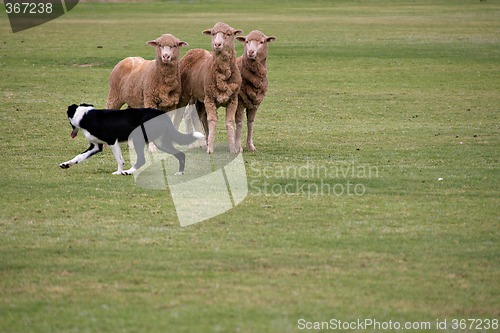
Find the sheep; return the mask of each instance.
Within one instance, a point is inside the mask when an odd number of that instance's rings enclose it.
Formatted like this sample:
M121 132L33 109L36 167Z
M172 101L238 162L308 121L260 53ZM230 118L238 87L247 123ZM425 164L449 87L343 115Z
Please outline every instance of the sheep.
M203 33L212 36L212 52L202 49L191 49L179 62L179 69L181 77L182 91L179 107L185 106L189 103L196 103L199 115L203 122L207 139L207 153L211 154L214 150L215 134L218 119L217 112L218 107L226 106L226 126L230 153L237 153L234 137L235 121L235 115L238 102L238 94L241 83L241 76L236 63L236 55L234 43L235 36L243 31L235 29L224 23L219 22L211 29L204 30Z
M235 38L239 41L244 42L244 51L243 55L237 58L237 64L242 76L242 82L239 93L238 100L238 105L236 113L236 136L235 134L236 149L242 150L241 146L241 142L243 118L243 112L246 108L247 122L247 135L246 146L251 152L256 150L252 140L254 122L257 111L267 92L268 88L267 70L266 65L268 50L268 43L275 41L277 37L271 36L269 37L256 29L245 36L239 36Z
M155 108L165 111L170 111L174 109L179 102L181 87L178 69L179 48L183 46L188 46L188 43L180 40L170 34L165 34L155 40L147 41L147 45L157 48L155 60L146 60L140 57L128 57L118 63L114 68L110 76L109 83L109 92L107 104L107 109L119 109L125 104L133 108Z

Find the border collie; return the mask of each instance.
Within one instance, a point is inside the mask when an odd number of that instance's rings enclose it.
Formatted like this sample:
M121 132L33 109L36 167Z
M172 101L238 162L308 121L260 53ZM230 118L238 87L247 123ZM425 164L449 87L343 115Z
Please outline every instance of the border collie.
M185 154L173 147L174 142L180 145L187 145L205 137L202 133L196 132L189 134L184 134L176 130L169 117L164 111L148 108L137 109L131 108L121 110L95 109L91 104L73 104L67 108L67 115L73 129L71 133L71 138L75 138L80 128L91 145L87 150L68 161L58 165L65 170L75 164L81 163L93 155L102 151L104 144L108 144L113 152L118 165L118 170L112 174L130 175L145 164L144 147L149 141L154 142L157 148L175 156L179 162L179 168L176 175L184 175L185 163ZM129 141L129 137L132 141L137 155L137 161L134 166L127 170L123 171L124 161L119 143ZM144 125L147 121L147 133Z

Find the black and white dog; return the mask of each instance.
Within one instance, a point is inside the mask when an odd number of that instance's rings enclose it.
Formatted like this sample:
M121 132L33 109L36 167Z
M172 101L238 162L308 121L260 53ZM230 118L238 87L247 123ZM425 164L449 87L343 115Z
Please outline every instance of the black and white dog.
M154 142L157 148L175 156L179 162L179 170L176 174L180 175L184 174L185 164L185 154L173 147L174 142L180 145L187 145L206 137L201 133L183 134L174 127L170 118L164 111L148 108L138 109L130 108L122 110L94 109L91 104L74 104L68 107L67 114L72 128L71 137L75 138L80 128L91 145L87 150L68 161L58 165L65 170L75 164L80 163L97 153L101 152L104 144L108 144L112 150L118 165L118 170L112 174L130 175L145 164L144 148L147 142ZM119 143L129 141L129 137L132 141L137 155L137 161L134 166L127 170L123 171L124 161Z

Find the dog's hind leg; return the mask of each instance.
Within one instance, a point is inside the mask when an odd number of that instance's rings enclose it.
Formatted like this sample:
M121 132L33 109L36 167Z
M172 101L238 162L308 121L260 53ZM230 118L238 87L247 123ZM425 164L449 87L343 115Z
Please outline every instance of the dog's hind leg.
M178 150L170 143L161 142L161 145L157 145L158 148L163 151L172 155L177 159L179 163L179 167L178 172L175 173L175 175L184 175L185 165L185 154L181 151Z
M175 175L184 175L185 171L185 155L183 152L179 151L178 151L174 154L174 158L175 156L179 162L179 167L178 172L175 173Z
M121 150L118 140L112 145L110 145L110 147L112 151L117 162L118 167L117 165L118 170L112 173L115 175L124 173L123 172L124 160Z
M72 159L68 161L64 162L58 165L65 170L73 165L80 163L84 161L93 155L102 151L103 147L103 144L95 144L91 143L88 149L82 153L76 156Z

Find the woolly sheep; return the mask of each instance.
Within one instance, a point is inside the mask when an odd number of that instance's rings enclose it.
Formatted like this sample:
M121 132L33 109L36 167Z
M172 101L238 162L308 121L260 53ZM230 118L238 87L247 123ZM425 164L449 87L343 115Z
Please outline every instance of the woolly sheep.
M212 52L201 49L192 49L178 62L182 85L182 95L179 107L195 102L207 136L207 151L210 155L214 150L215 133L218 119L217 108L221 106L226 106L226 126L230 153L239 153L235 146L234 131L235 114L238 102L238 94L241 83L241 76L236 63L236 54L234 44L235 36L243 31L235 29L224 23L218 22L212 29L208 29L202 32L212 36Z
M243 55L237 58L237 64L241 73L242 81L239 93L239 98L236 114L236 134L235 138L236 144L236 148L241 150L241 142L243 118L243 112L246 108L247 122L247 135L246 146L251 152L256 150L252 140L254 122L257 111L268 89L268 84L266 63L268 52L268 43L275 41L277 37L271 36L269 37L256 29L245 36L239 36L235 38L239 41L244 42L244 51Z
M173 110L179 102L181 87L178 69L179 48L183 46L188 46L188 43L181 41L171 34L165 34L155 40L147 41L147 45L157 48L155 60L146 60L140 57L128 57L118 63L113 70L110 76L109 83L110 89L107 104L107 109L119 109L125 104L134 108L155 108L167 111Z

